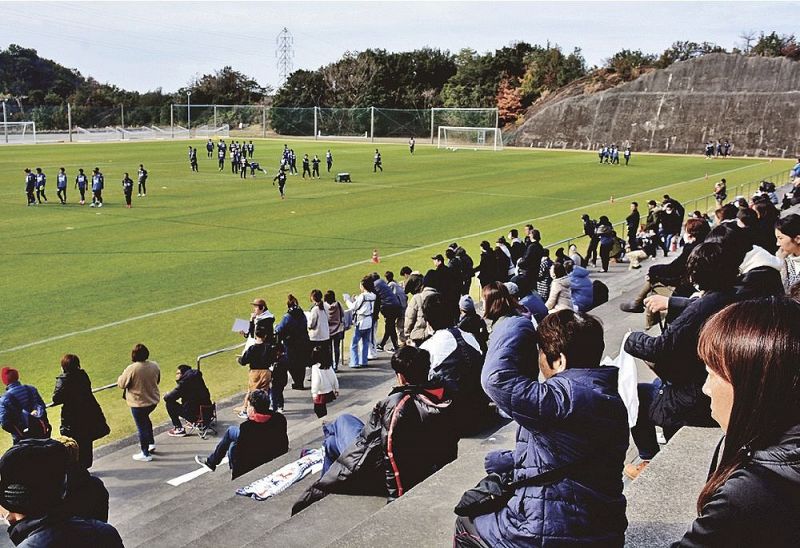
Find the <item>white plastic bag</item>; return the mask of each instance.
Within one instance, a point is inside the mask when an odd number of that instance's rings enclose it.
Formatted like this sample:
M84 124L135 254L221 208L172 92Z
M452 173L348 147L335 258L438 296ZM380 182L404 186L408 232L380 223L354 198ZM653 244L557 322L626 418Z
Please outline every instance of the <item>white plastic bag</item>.
M635 358L624 350L625 343L628 337L629 333L623 338L619 353L615 359L606 356L601 365L617 367L619 371L618 382L618 390L627 410L629 427L633 427L637 423L639 402L638 397L638 380L637 369Z

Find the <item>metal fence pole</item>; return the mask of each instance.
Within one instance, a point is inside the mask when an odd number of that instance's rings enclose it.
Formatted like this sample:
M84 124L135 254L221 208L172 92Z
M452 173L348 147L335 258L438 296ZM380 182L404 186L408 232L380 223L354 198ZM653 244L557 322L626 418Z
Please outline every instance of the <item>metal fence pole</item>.
M314 115L314 138L316 141L318 134L318 107L314 105L313 109Z
M7 115L7 110L6 101L4 100L2 104L3 106L3 114L4 132L5 142L7 145L8 141L8 136Z
M374 142L374 116L375 108L373 105L371 109L370 134L371 142Z
M218 127L217 122L217 107L218 106L214 105L213 110L213 128L215 129Z
M121 114L121 126L124 130L125 125L124 114L124 105L122 104L120 104ZM124 135L123 133L123 137L124 139Z
M73 142L72 129L71 103L67 103L67 108L68 128L69 142Z
M266 105L262 106L262 138L266 138Z
M171 134L171 138L174 139L174 104L170 104L170 122Z

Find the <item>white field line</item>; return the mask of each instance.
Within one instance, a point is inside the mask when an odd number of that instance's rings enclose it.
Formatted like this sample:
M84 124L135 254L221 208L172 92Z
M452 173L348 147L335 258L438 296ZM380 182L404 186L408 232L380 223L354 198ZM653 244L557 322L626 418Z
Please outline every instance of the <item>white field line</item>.
M371 263L371 259L366 259L312 273L299 275L282 280L205 299L198 301L143 314L88 328L46 338L5 349L0 350L0 354L17 351L68 338L98 331L141 320L159 316L230 298L313 277L348 269L357 266ZM533 219L527 219L475 233L450 238L386 255L383 258L392 258L436 246L448 244L452 242L476 237L507 229L572 213L607 204L605 200L546 215ZM706 176L678 182L615 198L616 202L642 195L651 194L662 190L705 179ZM764 162L757 162L745 166L711 174L710 176L716 176L743 170L762 164Z

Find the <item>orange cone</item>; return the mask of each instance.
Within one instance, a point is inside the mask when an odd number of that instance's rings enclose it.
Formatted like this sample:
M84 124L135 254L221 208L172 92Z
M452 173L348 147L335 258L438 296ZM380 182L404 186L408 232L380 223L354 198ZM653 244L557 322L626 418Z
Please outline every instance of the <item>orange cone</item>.
M379 254L377 249L373 249L372 255L371 262L376 264L380 263L380 259Z

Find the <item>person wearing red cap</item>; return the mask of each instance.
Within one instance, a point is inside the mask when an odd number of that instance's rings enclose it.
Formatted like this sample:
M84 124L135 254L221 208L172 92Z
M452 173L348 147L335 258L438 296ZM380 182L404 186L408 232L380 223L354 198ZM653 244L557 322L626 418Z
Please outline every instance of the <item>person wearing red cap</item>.
M35 387L22 384L19 380L19 372L12 367L6 366L0 370L0 377L7 388L5 393L0 399L0 424L2 428L11 434L14 445L23 439L34 438L50 438L51 427L48 421L44 402Z

